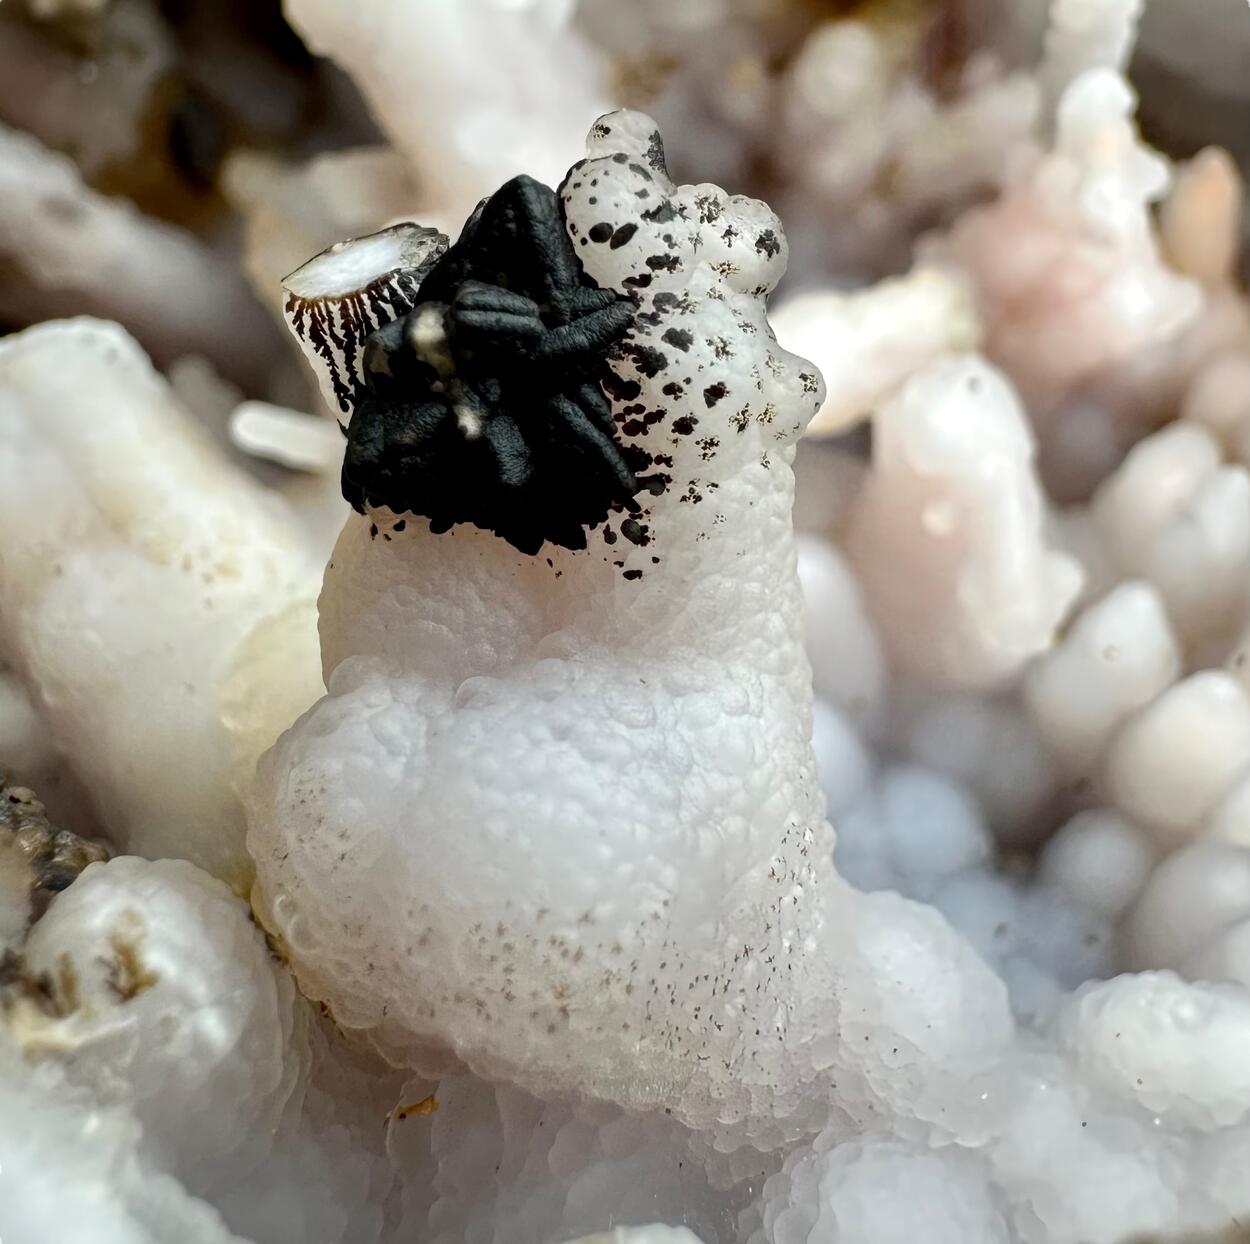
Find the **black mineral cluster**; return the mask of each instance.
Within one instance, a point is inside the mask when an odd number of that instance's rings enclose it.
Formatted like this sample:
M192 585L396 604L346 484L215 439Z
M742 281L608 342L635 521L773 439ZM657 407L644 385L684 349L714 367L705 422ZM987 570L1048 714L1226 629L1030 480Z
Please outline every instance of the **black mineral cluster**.
M608 351L625 335L635 313L632 302L588 278L569 240L556 194L548 187L521 175L481 203L456 241L425 276L411 312L371 334L364 350L365 386L350 421L342 479L344 497L361 513L367 505L426 517L435 533L466 523L494 532L524 553L535 554L547 542L574 550L586 547L586 528L602 522L613 508L628 507L639 486L635 473L647 460L615 441L610 405L604 395Z

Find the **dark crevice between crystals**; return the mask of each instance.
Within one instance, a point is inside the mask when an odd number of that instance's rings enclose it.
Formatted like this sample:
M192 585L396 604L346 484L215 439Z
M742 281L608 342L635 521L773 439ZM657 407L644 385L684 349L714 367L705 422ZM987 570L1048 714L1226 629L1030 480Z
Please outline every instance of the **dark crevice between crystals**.
M606 356L627 332L635 314L632 301L598 285L585 273L568 237L558 198L551 188L521 175L506 184L474 210L458 241L429 269L411 313L371 334L364 349L365 386L350 421L342 479L343 495L358 512L372 506L426 517L435 533L466 523L494 532L524 553L536 554L546 542L572 549L586 548L586 529L604 521L612 510L636 509L637 471L650 465L647 453L618 443L604 384L611 381Z

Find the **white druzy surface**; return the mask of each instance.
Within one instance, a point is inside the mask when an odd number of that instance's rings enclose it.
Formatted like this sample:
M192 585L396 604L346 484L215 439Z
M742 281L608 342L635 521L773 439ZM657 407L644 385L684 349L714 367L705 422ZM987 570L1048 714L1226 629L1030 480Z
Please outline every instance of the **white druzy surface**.
M326 1001L341 1024L370 1031L393 1057L419 1065L432 1047L450 1047L479 1074L513 1078L539 1094L572 1089L638 1106L663 1104L687 1122L773 1141L822 1108L844 1024L884 1007L890 1023L867 1022L846 1061L866 1100L877 1099L871 1069L888 1026L907 1036L890 1056L915 1068L915 1081L883 1095L918 1091L927 1067L959 1066L1005 1040L1009 1024L1001 985L931 912L862 899L835 878L810 745L810 694L790 525L792 444L823 397L813 369L778 348L763 316L763 298L782 273L786 249L777 218L761 204L705 186L675 188L665 175L658 135L646 117L614 113L592 130L589 159L575 166L562 188L570 233L588 270L601 284L638 291L641 314L614 367L634 396L616 406L657 411L659 422L624 436L666 456L667 491L646 504L646 542L606 544L593 531L588 552L527 559L490 535L461 528L437 537L411 519L400 532L385 513L350 519L331 561L321 603L322 648L330 694L286 736L262 767L250 844L258 863L257 904L311 994ZM908 968L897 984L878 970L896 957ZM923 986L910 979L917 961L929 966Z

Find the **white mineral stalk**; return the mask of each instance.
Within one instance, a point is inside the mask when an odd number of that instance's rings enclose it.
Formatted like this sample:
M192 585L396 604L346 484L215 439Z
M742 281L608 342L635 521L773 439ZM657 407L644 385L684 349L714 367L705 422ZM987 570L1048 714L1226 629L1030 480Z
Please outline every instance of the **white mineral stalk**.
M261 763L249 843L258 865L254 905L285 948L306 992L327 1002L341 1026L368 1031L397 1061L419 1066L430 1048L451 1049L481 1076L514 1080L537 1094L577 1092L637 1107L663 1106L686 1123L771 1145L821 1123L832 1081L873 1107L931 1091L945 1068L991 1057L1010 1032L1003 987L937 916L892 895L861 897L836 878L810 743L811 696L790 517L794 444L824 396L814 368L776 346L763 302L785 267L786 248L777 219L764 205L705 186L675 188L664 173L659 136L650 119L626 112L601 118L563 190L569 234L599 284L637 292L638 316L614 366L622 395L614 404L622 438L656 454L656 478L639 515L589 532L589 549L524 556L495 536L464 526L433 536L424 520L381 512L349 518L328 570L320 611L328 694ZM900 1074L878 1089L883 1056Z
M0 342L0 600L0 641L62 749L71 757L116 845L139 854L185 857L234 884L246 885L251 870L243 848L243 815L227 779L237 759L221 719L220 694L240 647L265 619L306 602L302 625L309 628L314 584L298 528L271 495L231 464L181 406L132 339L117 325L84 319L41 325ZM305 690L278 692L258 666L250 698L263 703L294 698L298 712L316 693L316 669L293 670ZM292 618L287 633L298 644L300 621Z
M405 315L411 309L423 274L447 247L447 238L437 231L405 221L373 234L334 244L285 277L284 318L316 374L327 408L341 416L348 415L362 377L363 342L372 331Z
M231 443L252 456L281 464L291 470L322 475L336 474L341 465L343 452L343 435L333 423L318 417L263 401L252 400L241 403L230 414L228 427Z
M1107 69L1122 75L1127 68L1136 40L1138 25L1145 6L1144 0L1053 0L1049 12L1045 41L1045 55L1038 74L1046 89L1052 107L1060 99L1065 89L1084 72L1093 69Z
M584 117L593 115L609 104L608 68L571 26L573 6L566 0L427 0L417 5L396 5L390 0L291 0L286 14L311 50L332 58L358 85L387 136L407 158L420 182L436 191L437 201L428 205L466 214L478 199L523 168L552 183L560 175L569 150L579 139Z
M260 388L267 382L282 338L237 272L191 233L139 213L124 197L101 195L85 183L71 158L44 147L29 135L0 126L0 192L5 206L0 225L0 261L10 273L0 287L0 311L12 324L85 312L123 322L162 365L186 354L203 355L232 380Z
M1133 117L1137 99L1128 83L1109 68L1097 66L1080 74L1065 88L1057 109L1054 140L1045 151L1023 153L1009 164L1004 189L996 201L965 213L946 236L921 245L922 256L961 271L972 285L986 333L986 354L1009 373L1039 427L1068 400L1144 351L1172 343L1202 310L1202 294L1196 283L1178 275L1162 259L1150 207L1163 196L1169 181L1168 165L1140 140Z

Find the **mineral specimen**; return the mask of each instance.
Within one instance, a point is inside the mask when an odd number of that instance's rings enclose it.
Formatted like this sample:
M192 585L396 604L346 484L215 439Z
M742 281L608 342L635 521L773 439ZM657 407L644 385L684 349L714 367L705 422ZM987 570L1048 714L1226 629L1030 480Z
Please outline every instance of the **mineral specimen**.
M6 1244L464 1244L827 1244L1147 1244L1240 1239L1250 1196L1250 303L1244 291L1244 94L1231 71L1250 26L1241 0L942 0L682 0L289 0L292 23L360 85L316 62L266 6L115 0L87 16L78 0L32 0L0 17L0 115L1 227L0 347L0 760L11 784L0 804L0 1236ZM136 162L159 153L202 180L196 207L154 195ZM573 135L613 96L650 98L669 138L638 112L604 115L566 177ZM118 316L125 328L82 319L17 330L60 310Z

